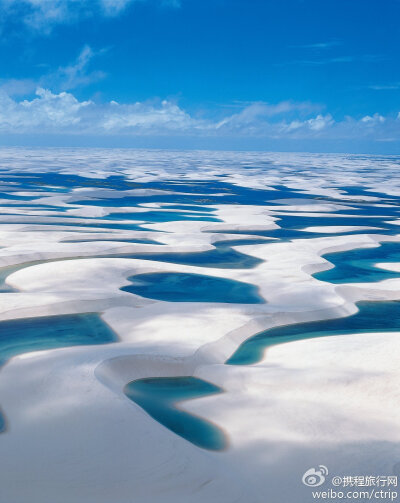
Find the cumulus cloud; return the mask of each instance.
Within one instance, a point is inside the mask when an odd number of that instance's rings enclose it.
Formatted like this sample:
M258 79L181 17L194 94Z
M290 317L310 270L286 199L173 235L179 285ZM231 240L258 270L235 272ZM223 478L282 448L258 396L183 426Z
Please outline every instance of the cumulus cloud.
M307 128L311 130L316 132L324 130L329 126L334 125L334 120L330 114L325 115L319 114L317 116L303 121L297 120L291 121L288 125L283 125L282 130L285 131L290 132Z
M379 141L390 141L394 138L400 138L400 117L385 117L379 114L367 115L361 118L348 117L337 122L331 114L315 113L311 104L308 109L303 103L282 102L272 105L256 103L245 106L241 112L228 115L220 121L194 117L172 100L155 100L147 102L121 103L114 101L103 103L96 103L91 100L80 101L70 92L62 91L57 93L40 87L33 98L18 101L9 96L4 90L0 91L0 131L4 134L41 134L80 135L84 134L102 136L147 136L151 135L213 137L224 137L288 139L371 139ZM284 117L285 113L297 113L299 118L288 120ZM306 118L299 117L308 114Z
M309 113L319 110L321 106L306 102L301 102L283 101L276 104L272 104L260 102L251 103L244 107L240 112L224 118L216 124L216 129L226 128L233 129L237 128L241 129L245 125L251 126L272 117L281 116L286 116L292 113Z
M79 102L72 94L64 92L58 94L54 94L47 90L41 88L37 90L37 95L34 99L17 102L10 98L4 91L0 93L0 130L8 132L34 132L38 127L42 131L62 131L66 128L75 126L81 122L82 110L91 105L90 101Z
M100 128L106 132L127 132L131 131L145 133L155 131L159 133L166 131L190 131L202 127L201 122L194 119L176 104L164 99L161 103L153 104L146 103L122 104L112 102L107 106L103 108L104 115L101 123Z
M131 4L147 0L0 0L0 7L3 19L10 17L20 20L31 28L44 32L49 32L53 25L71 22L86 17L94 15L109 16L114 16L118 15L122 12ZM180 0L157 0L163 5L174 7L180 7Z
M385 118L381 115L377 113L376 113L372 116L368 116L370 115L364 116L360 121L370 126L375 126L373 125L379 124L385 122Z
M145 134L151 132L186 131L197 128L197 121L191 117L174 103L166 100L160 102L148 103L119 104L114 101L104 104L95 104L92 100L80 101L71 93L66 92L54 93L49 90L39 88L34 99L17 101L8 96L4 91L0 92L0 130L9 133L34 133L39 130L43 133L81 133L98 134L133 133Z

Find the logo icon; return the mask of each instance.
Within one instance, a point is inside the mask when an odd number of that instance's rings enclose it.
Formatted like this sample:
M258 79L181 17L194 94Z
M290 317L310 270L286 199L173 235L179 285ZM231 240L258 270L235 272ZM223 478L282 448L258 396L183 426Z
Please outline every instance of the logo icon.
M318 469L314 468L311 468L305 472L302 478L303 484L310 487L317 487L323 484L327 475L328 475L328 471L327 467L323 465L319 465Z

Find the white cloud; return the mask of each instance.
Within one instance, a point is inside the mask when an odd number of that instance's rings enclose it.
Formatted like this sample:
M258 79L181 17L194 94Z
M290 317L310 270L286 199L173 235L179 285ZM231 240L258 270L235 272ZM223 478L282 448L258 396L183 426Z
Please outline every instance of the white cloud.
M147 0L0 0L0 7L3 20L9 17L13 17L22 21L31 28L44 32L49 32L53 25L71 22L86 17L91 16L95 14L103 16L115 16L120 14L131 4ZM158 0L160 4L172 7L180 7L180 0Z
M321 115L318 115L317 117L309 119L306 122L309 126L311 130L316 131L320 131L333 124L334 122L332 116L329 114L325 116Z
M242 129L244 125L253 126L272 117L287 115L291 113L309 113L320 109L320 106L306 102L301 102L283 101L276 104L272 104L261 102L257 102L249 104L243 108L240 112L227 117L218 122L215 127L218 129L224 128L235 129Z
M36 93L36 97L31 100L15 101L4 92L0 92L0 131L11 133L58 133L75 133L102 134L130 133L145 134L149 132L157 132L161 134L173 131L188 131L197 127L198 122L172 102L166 101L150 103L119 104L114 101L104 104L96 104L91 101L80 101L72 94L67 92L53 93L40 87Z
M377 113L376 113L372 116L368 116L370 115L364 116L360 121L371 126L381 123L385 122L385 118L381 115Z
M36 132L40 127L40 131L61 131L67 127L76 126L81 120L81 111L92 103L88 101L79 102L72 94L64 92L58 94L54 94L49 91L41 88L37 90L37 97L30 101L26 100L19 102L13 100L3 92L0 93L0 130L11 132Z
M11 96L22 96L34 93L37 88L51 88L57 91L65 91L70 90L96 82L102 79L107 75L103 72L98 70L89 71L89 67L92 59L104 51L94 52L90 46L85 45L78 55L75 61L65 66L61 66L54 71L43 75L36 80L32 79L0 79L0 90L4 91Z
M338 64L344 64L356 62L368 63L372 63L385 60L383 56L376 54L365 54L363 55L355 55L357 56L347 55L315 59L305 59L276 63L277 66L296 65L321 66L323 65Z
M370 89L378 91L396 90L400 89L400 83L396 82L397 83L384 84L378 85L374 85L366 86Z
M33 93L38 86L38 82L32 79L27 78L25 79L0 79L0 90L10 96L20 96L27 95Z
M53 87L55 86L62 90L70 90L83 85L87 85L93 82L100 80L105 77L105 73L101 71L95 71L89 72L88 67L91 61L96 54L89 45L85 45L75 61L71 64L64 67L60 67L54 72L41 78L40 85L43 86L48 86L49 84Z
M119 14L122 10L124 10L129 3L132 3L133 0L100 0L101 7L106 15L115 15Z
M174 103L164 100L160 104L156 105L142 103L138 103L126 105L121 105L115 102L111 102L109 106L105 107L104 112L105 112L101 126L104 131L115 132L128 132L131 130L136 131L138 130L144 133L148 131L155 130L161 132L164 130L169 131L181 131L194 129L198 127L200 123L191 117Z
M289 46L294 48L309 49L327 49L338 46L342 45L342 42L337 40L332 40L334 41L319 42L307 44L293 45Z
M282 124L282 132L296 133L297 134L302 131L320 132L335 124L333 118L330 114L325 115L319 114L317 116L302 121L300 120L294 120L287 124L286 123Z
M254 138L289 139L368 139L379 141L392 141L400 138L400 118L386 117L379 114L367 115L359 119L349 117L336 122L330 114L314 114L312 104L308 109L302 103L283 102L271 105L257 103L248 105L239 113L228 115L223 120L197 119L184 110L176 103L169 100L121 104L114 101L101 104L89 100L79 101L72 93L63 91L58 93L39 88L34 98L19 101L10 97L4 90L0 92L0 131L4 134L71 134L103 136L141 136L162 135L169 136ZM297 118L287 120L285 114L299 114ZM306 113L309 117L303 118L299 116Z
M21 20L32 28L48 31L49 27L55 24L62 23L70 20L74 17L78 17L86 11L87 5L86 1L81 2L78 0L1 0L0 4L3 15L3 19L9 17L19 18ZM98 2L93 0L93 6L99 7Z

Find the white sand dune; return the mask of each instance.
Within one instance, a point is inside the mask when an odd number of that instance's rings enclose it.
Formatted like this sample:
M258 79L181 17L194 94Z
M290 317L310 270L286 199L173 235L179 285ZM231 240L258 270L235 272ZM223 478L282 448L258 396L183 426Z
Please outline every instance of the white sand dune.
M357 168L368 162L327 155L312 159L319 176L310 184L309 175L297 174L299 163L305 170L310 156L271 154L272 169L239 170L241 164L260 161L259 154L197 154L206 170L196 171L197 163L186 152L175 158L174 177L184 184L197 179L212 180L225 173L224 181L242 187L262 190L281 183L305 193L339 198L347 205L324 203L301 205L305 215L315 215L316 226L306 231L333 233L326 237L299 238L285 242L264 237L264 243L233 246L235 250L263 261L252 268L218 268L114 257L124 253L186 253L212 250L218 241L261 238L245 232L278 229L280 212L296 214L297 205L289 200L280 208L255 204L211 204L218 222L182 221L140 224L140 230L90 229L78 224L103 221L102 217L112 212L107 206L81 206L67 210L74 217L74 227L56 225L72 221L61 215L18 215L18 223L12 223L10 214L0 217L0 266L24 266L8 275L5 282L14 292L0 294L0 320L78 313L97 312L118 336L118 341L105 345L69 347L21 354L8 361L0 370L0 405L8 426L0 436L0 503L266 503L309 503L312 490L301 483L302 474L312 466L327 465L331 475L392 475L393 466L400 461L399 413L398 408L400 333L347 334L292 342L269 347L258 364L240 366L223 364L247 338L270 327L348 316L357 312L356 302L400 300L400 279L395 277L374 283L335 284L316 280L311 274L333 267L322 255L361 248L376 248L383 242L400 242L400 235L370 232L375 228L361 226L324 226L324 216L339 210L351 211L351 200L339 188L356 180ZM179 407L217 425L228 437L228 448L219 452L203 450L162 426L123 394L123 387L135 378L189 376L200 378L222 387L224 393L182 402ZM239 281L256 286L265 304L159 301L122 291L131 276L157 272L191 273ZM101 178L111 174L111 157L120 161L119 173L138 183L171 178L170 153L161 167L153 167L150 153L138 153L134 164L126 153L115 151L88 160L78 149L61 155L57 149L27 158L14 151L0 151L0 159L16 171L35 170L39 158L44 169L54 165L60 173L74 173L84 159L88 177ZM83 189L60 195L46 193L34 203L50 202L63 209L75 201L96 197L121 198L108 189ZM391 196L397 191L373 169L361 184ZM129 189L129 196L160 195L174 192L167 189ZM155 203L122 210L140 215L152 208L168 209L168 205ZM378 267L400 273L399 263L377 263ZM153 239L161 244L125 243L125 239ZM389 158L386 163L386 177L394 168ZM363 201L381 201L373 196L362 196ZM227 168L236 159L238 168ZM343 163L349 171L343 175ZM283 175L277 167L286 167Z

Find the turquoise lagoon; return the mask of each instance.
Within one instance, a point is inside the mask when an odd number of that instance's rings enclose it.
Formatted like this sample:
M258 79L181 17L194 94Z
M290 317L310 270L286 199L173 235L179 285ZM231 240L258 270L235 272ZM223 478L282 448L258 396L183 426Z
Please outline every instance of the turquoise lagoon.
M264 299L258 294L258 288L250 284L228 279L197 274L177 273L162 272L158 273L140 274L127 278L133 283L120 289L144 297L163 301L176 302L197 302L258 304L265 303Z
M180 408L178 402L182 401L221 393L222 389L204 380L188 376L182 377L148 378L133 381L125 386L124 391L128 398L144 409L151 417L178 435L199 447L211 450L223 450L227 445L227 441L223 432L213 423L186 412Z
M14 319L0 322L0 365L4 365L8 359L20 354L36 351L65 347L69 346L102 344L114 342L118 339L113 331L103 322L97 313L85 313L77 314L31 318Z
M312 275L317 279L334 283L346 283L379 281L399 277L399 273L375 267L376 263L392 263L400 262L400 242L384 242L379 246L371 248L361 248L347 251L325 254L324 257L335 266L331 269L319 272Z

